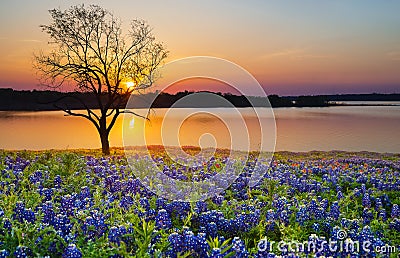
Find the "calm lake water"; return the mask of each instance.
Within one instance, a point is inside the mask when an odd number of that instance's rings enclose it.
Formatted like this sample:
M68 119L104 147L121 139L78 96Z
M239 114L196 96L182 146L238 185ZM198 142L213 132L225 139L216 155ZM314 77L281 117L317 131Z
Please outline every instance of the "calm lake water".
M297 151L326 150L368 151L400 153L400 105L391 106L347 106L316 108L278 108L273 110L276 120L276 150ZM88 120L77 117L65 117L61 111L49 111L47 112L0 112L0 149L12 149L16 150L27 149L37 150L51 149L100 148L100 142L95 128ZM217 115L198 114L186 119L177 132L164 131L164 136L177 135L180 145L197 145L208 146L216 143L217 147L227 148L231 145L230 133L225 122L231 118L230 127L238 121L232 119L230 109L209 109L208 113ZM132 134L129 144L134 145L136 136L143 139L144 134L148 144L163 145L163 138L160 133L161 123L166 110L157 108L152 114L151 122L147 125L145 134L140 130ZM121 116L118 120L110 135L110 145L117 147L123 146L122 127L133 129L146 122L139 118L127 117L125 119ZM252 148L256 147L260 132L255 115L250 108L239 109L249 129L251 139L255 139L251 144ZM186 108L173 113L177 116L188 113ZM234 141L242 141L241 137L236 137ZM164 139L164 144L169 145L169 141ZM136 144L141 145L142 141L138 140ZM257 110L262 114L262 108ZM247 133L243 133L244 140Z

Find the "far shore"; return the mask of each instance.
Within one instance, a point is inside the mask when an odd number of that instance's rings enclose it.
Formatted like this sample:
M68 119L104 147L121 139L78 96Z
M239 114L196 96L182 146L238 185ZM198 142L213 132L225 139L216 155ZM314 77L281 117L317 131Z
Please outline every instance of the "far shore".
M346 94L324 95L281 96L275 94L266 96L248 96L217 92L197 92L185 91L173 94L156 92L137 95L124 96L125 100L112 107L122 109L175 108L226 108L267 107L265 108L295 107L299 108L306 107L356 106L391 106L392 103L381 103L384 102L400 102L400 94ZM0 89L0 111L56 111L64 108L69 110L98 109L100 102L107 103L108 99L108 95L104 93L100 96L96 96L90 93L47 91L19 91L11 89ZM192 101L177 105L178 100L195 93L213 93L209 94L198 95ZM227 101L220 102L215 99L213 94L218 95ZM367 102L369 103L347 103L355 101Z

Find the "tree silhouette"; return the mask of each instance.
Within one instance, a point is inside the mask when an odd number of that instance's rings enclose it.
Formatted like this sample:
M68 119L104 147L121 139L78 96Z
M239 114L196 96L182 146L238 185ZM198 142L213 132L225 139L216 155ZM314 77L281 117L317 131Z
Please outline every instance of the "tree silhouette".
M96 97L98 111L90 108L81 100L77 99L86 111L82 113L73 111L66 105L55 104L55 106L72 116L84 117L94 124L100 136L103 154L110 154L108 136L119 115L123 113L133 113L121 107L133 92L150 87L156 78L156 69L167 56L167 52L162 44L156 41L151 29L147 23L141 20L132 20L128 35L122 35L121 22L108 11L96 5L85 6L77 5L66 10L54 9L49 11L53 21L48 25L41 25L42 30L48 34L51 40L49 44L55 47L47 53L41 52L35 56L35 68L39 71L41 83L50 87L57 88L65 84L74 84L74 91L93 93Z

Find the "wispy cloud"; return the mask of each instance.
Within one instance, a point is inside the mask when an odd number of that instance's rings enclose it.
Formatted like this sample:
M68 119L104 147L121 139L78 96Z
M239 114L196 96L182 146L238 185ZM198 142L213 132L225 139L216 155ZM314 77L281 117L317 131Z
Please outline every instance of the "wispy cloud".
M18 39L6 37L1 37L0 35L0 40L6 40L12 42L29 42L38 43L42 42L41 40L33 39Z
M262 59L266 59L278 57L285 57L298 60L311 59L331 59L335 57L334 55L319 54L315 54L311 53L305 48L295 48L293 49L286 49L279 51L271 53L266 54L261 56Z
M305 54L303 55L299 55L294 57L294 58L299 59L332 59L336 56L332 55L317 55L309 54Z
M264 55L263 54L263 58L275 57L280 56L291 56L300 54L305 52L305 49L286 49L282 50L275 52Z
M34 39L21 39L17 41L22 42L29 42L38 43L42 42L42 41Z
M390 52L389 52L386 54L388 59L395 61L400 61L400 51L392 51Z

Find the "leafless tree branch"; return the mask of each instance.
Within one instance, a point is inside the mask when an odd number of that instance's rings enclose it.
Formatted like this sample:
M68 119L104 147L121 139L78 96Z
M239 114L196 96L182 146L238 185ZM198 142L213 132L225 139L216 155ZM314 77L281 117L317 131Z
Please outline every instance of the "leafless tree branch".
M74 84L76 92L89 92L95 94L100 115L95 114L83 101L79 101L86 110L87 114L74 113L71 109L58 107L69 115L83 117L94 123L99 132L103 147L103 153L108 154L108 135L118 116L126 111L119 110L121 104L134 92L150 87L157 77L156 70L167 55L167 52L162 44L156 41L149 24L142 20L133 20L131 24L129 34L123 36L121 28L121 22L108 11L96 5L85 6L77 5L66 10L54 9L49 11L52 21L49 25L41 25L42 31L48 34L50 38L49 45L54 46L47 54L41 52L35 56L35 67L40 75L40 82L53 88L58 88L66 84ZM126 87L126 82L133 82L135 87ZM112 116L111 120L108 125L106 118ZM132 112L128 112L140 117L147 118Z

